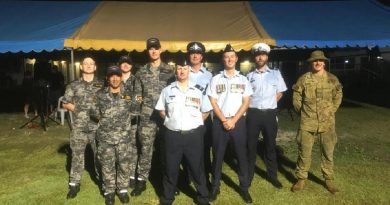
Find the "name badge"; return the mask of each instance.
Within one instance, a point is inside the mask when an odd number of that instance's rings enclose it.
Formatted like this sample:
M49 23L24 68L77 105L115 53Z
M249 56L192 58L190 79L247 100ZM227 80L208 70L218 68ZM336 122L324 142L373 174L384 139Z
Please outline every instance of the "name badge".
M131 102L132 99L130 95L123 95L122 98L123 99L128 102Z
M226 91L226 87L225 84L217 84L216 86L216 90L218 94Z
M194 107L198 109L200 106L200 98L190 97L186 97L185 104L186 106L190 107Z
M243 93L245 89L245 84L231 84L230 91L232 93Z

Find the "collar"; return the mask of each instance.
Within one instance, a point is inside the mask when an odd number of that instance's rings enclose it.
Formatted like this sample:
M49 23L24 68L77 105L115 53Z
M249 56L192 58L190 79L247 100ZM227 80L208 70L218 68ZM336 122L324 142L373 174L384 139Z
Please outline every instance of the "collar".
M238 77L240 73L240 72L235 69L234 72L233 76L231 77ZM224 71L221 71L222 76L226 78L228 78L227 73L226 75L226 70L222 70Z
M258 71L260 70L257 68L256 67L255 72L260 74L261 73L266 73L271 72L270 67L269 69L268 65L265 65L265 69L266 67L265 72Z
M171 89L175 88L178 89L179 89L178 82L179 81L174 81L176 82L172 82L171 85ZM188 84L189 91L190 90L194 90L195 88L195 84L189 81Z
M202 63L200 70L198 70L202 73L205 73L206 69L205 66L204 68ZM191 65L190 70L193 74L194 72L192 66Z

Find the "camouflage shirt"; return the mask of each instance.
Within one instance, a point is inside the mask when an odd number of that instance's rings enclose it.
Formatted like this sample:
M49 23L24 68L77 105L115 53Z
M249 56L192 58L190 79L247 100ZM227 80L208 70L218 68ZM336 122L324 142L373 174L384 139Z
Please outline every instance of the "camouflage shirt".
M293 104L295 109L301 116L300 129L313 132L324 132L334 128L335 124L335 113L340 105L342 100L342 86L336 76L326 71L322 77L314 75L311 71L301 76L293 87Z
M131 115L129 111L131 106L132 100L131 93L126 92L122 83L119 93L115 94L110 92L110 87L103 88L97 92L96 97L90 111L91 116L95 118L99 119L99 127L97 133L97 141L109 144L119 144L119 142L130 141L128 132L130 131Z
M97 91L103 87L103 82L95 78L90 82L85 81L81 78L70 83L67 87L65 91L64 97L62 101L65 103L71 103L75 105L75 109L73 112L73 120L72 127L75 129L80 129L84 131L93 131L97 129L97 122L91 119L89 115L89 111L92 105L94 97Z
M145 118L149 118L152 120L161 120L157 112L153 112L156 104L159 98L161 91L172 82L176 81L175 80L174 69L170 66L162 62L156 71L152 69L150 63L146 64L137 74L141 80L143 85L143 97L142 114Z

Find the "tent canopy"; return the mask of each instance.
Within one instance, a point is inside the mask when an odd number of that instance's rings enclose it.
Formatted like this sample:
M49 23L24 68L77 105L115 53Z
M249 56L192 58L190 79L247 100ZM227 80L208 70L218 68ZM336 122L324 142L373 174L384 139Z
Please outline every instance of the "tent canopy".
M359 47L376 46L383 47L390 46L390 8L380 4L372 0L352 0L350 1L300 1L288 2L284 1L272 2L268 1L264 2L251 2L250 4L253 11L269 35L276 40L276 46L281 47Z
M248 2L212 2L200 3L185 2L179 3L165 2L161 3L151 2L101 2L89 19L73 36L65 41L65 47L101 50L130 50L142 51L146 49L145 40L151 37L156 37L160 39L162 45L162 49L172 52L176 52L180 50L185 51L187 43L191 41L201 41L205 46L208 51L220 51L229 43L237 50L249 50L254 43L261 41L274 45L275 43L264 30L258 22L251 10Z
M39 1L0 1L0 17L1 21L0 26L0 53L9 52L28 52L32 51L39 52L44 50L49 51L56 50L54 49L60 50L64 48L64 39L72 35L85 21L99 2L53 2L47 1L43 2Z

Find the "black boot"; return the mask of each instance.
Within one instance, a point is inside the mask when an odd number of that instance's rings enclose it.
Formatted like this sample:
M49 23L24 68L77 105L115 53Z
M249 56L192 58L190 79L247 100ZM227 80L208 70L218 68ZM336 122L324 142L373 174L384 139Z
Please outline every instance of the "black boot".
M71 199L76 197L78 192L80 191L80 185L78 184L74 185L73 187L73 185L69 185L69 191L67 195L67 199Z
M213 187L209 195L209 199L210 201L214 201L216 200L218 195L220 192L219 188Z
M141 195L142 192L146 190L146 181L142 180L139 180L139 182L138 180L134 189L131 193L131 196L137 196Z
M248 204L252 203L253 202L251 197L248 191L246 190L241 190L241 193L240 194L244 201Z
M127 193L127 192L120 193L119 191L118 196L118 197L122 204L130 203L129 202L129 197Z
M104 195L105 199L105 204L108 205L114 205L115 201L115 193L108 193L110 194L106 194Z

